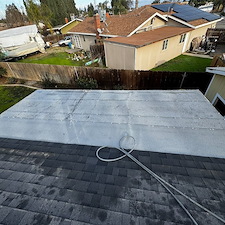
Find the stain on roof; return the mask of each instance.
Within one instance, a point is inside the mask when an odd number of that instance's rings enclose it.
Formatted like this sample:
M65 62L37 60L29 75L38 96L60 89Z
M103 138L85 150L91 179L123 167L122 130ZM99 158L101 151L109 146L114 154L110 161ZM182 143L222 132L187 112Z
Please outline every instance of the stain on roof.
M139 33L140 34L135 34L129 37L117 37L104 40L107 42L111 42L121 44L129 45L137 47L141 47L147 45L173 37L190 31L194 29L189 28L177 27L166 26L161 28L160 28L145 32Z
M173 198L158 182L143 171L134 163L127 158L116 162L108 163L100 161L96 158L95 153L97 147L81 145L73 145L6 139L0 138L0 223L4 225L14 225L17 220L17 225L34 224L68 225L103 224L116 224L120 225L129 224L191 224L190 220ZM225 212L225 159L150 152L142 151L134 151L132 154L153 171L182 191L218 215L224 218ZM200 224L222 224L216 219L201 210L180 196L176 195L185 205ZM114 149L109 149L101 154L107 157L115 157L119 153Z

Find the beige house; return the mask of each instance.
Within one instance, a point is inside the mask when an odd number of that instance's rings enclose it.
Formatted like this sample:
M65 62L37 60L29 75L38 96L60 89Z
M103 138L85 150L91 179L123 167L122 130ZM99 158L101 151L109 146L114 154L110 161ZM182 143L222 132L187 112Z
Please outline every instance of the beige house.
M193 7L179 3L167 3L165 4L147 5L123 15L110 16L104 13L91 18L89 17L75 27L71 29L68 33L72 35L74 44L77 48L81 48L85 50L90 50L90 46L102 41L104 42L106 62L106 66L110 68L119 69L148 70L161 64L181 54L189 49L193 39L205 35L208 28L214 28L217 22L221 20L218 16L205 12Z
M206 98L212 103L223 116L225 116L225 67L208 67L206 70L206 72L213 73L214 75L211 81L205 94Z

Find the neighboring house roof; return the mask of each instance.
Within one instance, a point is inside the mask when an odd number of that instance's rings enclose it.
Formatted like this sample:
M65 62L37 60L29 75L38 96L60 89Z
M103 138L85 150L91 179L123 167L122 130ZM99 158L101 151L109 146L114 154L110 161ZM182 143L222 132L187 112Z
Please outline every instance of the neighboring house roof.
M225 76L225 67L207 67L206 70L206 72L220 75Z
M69 21L69 22L62 25L58 25L52 28L52 30L60 30L67 26L76 21L82 22L84 20L76 18L73 20Z
M107 18L106 23L101 22L101 29L104 29L102 33L101 34L109 35L113 35L126 36L128 35L150 17L159 11L147 5L142 7L127 14L118 15L114 15ZM75 27L70 30L70 32L92 33L96 33L94 21L94 17L87 17L83 22L79 24Z
M137 47L140 47L148 45L153 43L156 42L182 34L190 31L194 29L189 28L175 27L166 26L161 28L160 28L149 31L136 34L133 35L129 37L117 37L103 40L106 42L111 42L120 44L129 45Z
M167 17L168 14L171 19L182 22L187 25L193 27L205 24L209 22L208 20L200 18L194 19L189 21L181 20L183 19L173 16L179 14L172 10L172 11L168 12L167 10L162 11L156 8L156 7L160 5L146 5L126 14L110 16L110 17L106 19L106 23L101 22L101 29L104 31L99 35L106 35L127 36L130 34L138 27L146 21L152 16L157 13L163 16ZM79 24L75 27L70 30L69 32L84 34L95 35L96 31L93 17L87 17L83 22ZM209 21L218 20L220 18L209 13L198 10L207 15L212 16L213 19ZM173 3L174 5L178 5L179 9L187 6ZM162 5L169 5L167 4L159 4ZM189 7L193 8L195 7L188 6Z

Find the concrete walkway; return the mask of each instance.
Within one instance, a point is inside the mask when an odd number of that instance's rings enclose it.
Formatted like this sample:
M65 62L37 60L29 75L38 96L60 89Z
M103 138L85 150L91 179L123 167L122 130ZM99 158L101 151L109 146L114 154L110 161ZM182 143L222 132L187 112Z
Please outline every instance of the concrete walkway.
M24 87L37 90L42 89L40 88L39 88L27 85L19 84L0 84L0 86L13 87L18 87L16 86L23 87Z
M192 56L196 57L203 58L213 59L214 58L208 55L199 54L189 53L183 53L183 55Z

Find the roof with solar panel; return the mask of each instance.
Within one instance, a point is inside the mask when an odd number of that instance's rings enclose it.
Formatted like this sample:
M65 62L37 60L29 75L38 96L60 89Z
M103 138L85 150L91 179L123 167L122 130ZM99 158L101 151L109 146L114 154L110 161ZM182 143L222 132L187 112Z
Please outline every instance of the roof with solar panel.
M220 17L216 15L211 13L205 12L197 8L193 7L189 5L182 5L174 3L170 3L166 4L152 5L152 7L163 12L168 12L172 11L174 12L172 15L177 18L183 20L187 22L189 22L200 19L204 19L208 21L209 22L219 19Z

